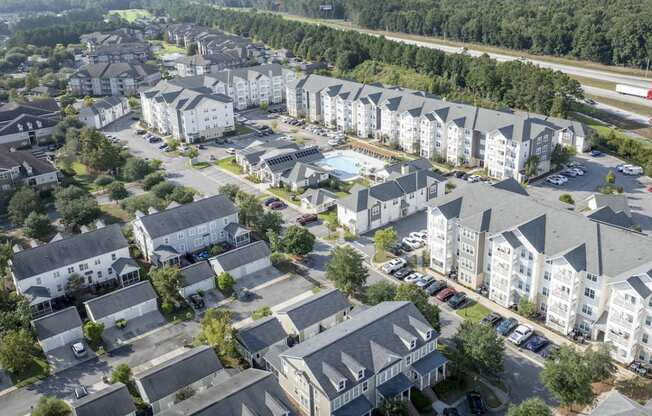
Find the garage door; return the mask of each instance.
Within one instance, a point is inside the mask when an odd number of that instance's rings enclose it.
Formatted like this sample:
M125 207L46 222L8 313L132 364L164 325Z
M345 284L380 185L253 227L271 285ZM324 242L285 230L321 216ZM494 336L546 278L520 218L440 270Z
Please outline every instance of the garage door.
M155 311L157 308L156 298L146 302L121 311L100 320L102 321L107 328L114 326L117 320L124 319L128 321L140 317L145 314Z
M229 272L232 276L236 279L240 278L246 275L252 274L260 271L271 266L270 258L264 258L240 267Z
M211 278L183 288L183 297L187 297L199 291L207 291L211 290L215 288L215 279Z
M71 330L47 339L42 341L41 342L42 347L45 352L50 351L54 349L62 347L68 344L78 340L82 339L82 331L80 327L75 329Z

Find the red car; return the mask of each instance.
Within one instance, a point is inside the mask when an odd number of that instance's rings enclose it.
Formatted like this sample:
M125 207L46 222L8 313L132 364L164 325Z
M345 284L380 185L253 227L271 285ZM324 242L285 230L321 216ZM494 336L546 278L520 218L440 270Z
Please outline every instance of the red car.
M304 214L297 218L297 223L301 225L305 225L316 221L318 220L318 216L314 214Z
M286 205L284 202L280 201L276 201L269 204L269 208L273 210L278 210L282 209L286 207Z
M443 302L447 301L449 299L457 293L455 289L451 288L446 288L442 290L436 295L436 299L437 299Z
M652 186L647 189L649 193L650 191L652 194Z

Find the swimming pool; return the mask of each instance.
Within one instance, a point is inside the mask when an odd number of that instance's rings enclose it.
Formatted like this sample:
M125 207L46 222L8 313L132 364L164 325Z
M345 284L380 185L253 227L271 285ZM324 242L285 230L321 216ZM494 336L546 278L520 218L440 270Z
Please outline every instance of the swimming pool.
M340 150L326 153L323 159L316 164L330 171L330 173L341 180L348 181L356 179L362 174L377 171L384 167L384 161L352 150Z

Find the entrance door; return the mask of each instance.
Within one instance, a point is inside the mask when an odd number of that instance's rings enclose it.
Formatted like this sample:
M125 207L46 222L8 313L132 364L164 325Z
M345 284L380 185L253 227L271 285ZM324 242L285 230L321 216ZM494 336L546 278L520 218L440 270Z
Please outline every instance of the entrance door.
M28 132L28 136L30 144L30 145L34 145L37 144L36 135L37 134L33 131L29 131L31 132Z

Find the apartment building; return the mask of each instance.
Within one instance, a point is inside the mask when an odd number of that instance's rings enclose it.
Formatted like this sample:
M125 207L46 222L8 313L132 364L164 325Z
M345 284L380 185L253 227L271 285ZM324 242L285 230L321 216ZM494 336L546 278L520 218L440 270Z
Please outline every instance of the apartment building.
M530 113L508 110L497 111L443 100L422 92L398 88L388 88L375 84L369 85L312 74L288 84L287 89L287 104L289 114L295 117L306 117L311 121L365 138L370 137L377 138L388 144L397 146L403 150L431 160L443 160L454 165L462 165L487 167L491 176L501 179L511 177L521 180L525 178L524 168L526 161L535 156L539 159L538 174L549 171L551 154L556 145L571 146L578 151L586 151L589 146L586 127L581 123Z
M129 114L130 110L128 100L124 97L111 96L95 101L91 107L84 105L80 108L78 117L80 121L90 128L101 129L119 119Z
M476 184L432 202L428 212L429 245L432 269L443 274L456 269L459 282L472 289L487 287L491 300L505 307L518 304L522 298L533 302L545 319L546 326L565 335L576 328L595 339L613 343L616 347L614 357L623 362L630 361L642 351L647 360L645 329L652 325L652 316L643 311L649 303L646 287L652 287L645 273L652 268L652 238L611 222L568 210L561 206L534 200L512 179L494 185Z
M133 274L131 270L121 273L122 269L121 264L130 260L129 245L118 224L114 224L65 238L58 238L46 244L16 252L11 261L11 274L17 292L26 296L30 303L33 315L38 316L52 312L52 300L64 296L66 285L71 276L82 276L86 286L99 285L111 281L117 281L120 286L127 286L139 281L138 273Z
M122 28L108 32L96 32L80 35L80 43L90 50L93 50L97 47L103 45L113 45L143 41L142 34L137 30L129 28Z
M198 54L201 55L211 55L221 53L227 53L234 54L242 58L254 58L261 55L265 45L259 44L254 44L250 39L243 37L226 33L221 31L193 24L175 24L169 26L166 31L167 40L181 47L188 48L192 45L196 45Z
M205 248L212 244L226 242L230 237L232 241L240 241L233 236L229 237L228 230L233 229L239 230L239 227L229 227L230 224L238 224L238 210L229 199L222 195L218 195L179 206L169 208L159 212L153 212L148 215L137 213L137 217L132 223L135 240L146 260L155 264L179 264L180 256Z
M103 44L92 47L85 52L87 64L114 63L130 63L145 62L151 58L151 49L148 43L144 42L127 42L125 43Z
M249 61L236 53L230 52L225 52L208 55L204 55L182 56L176 59L175 64L178 76L185 77L208 74L224 70L230 68L234 68L243 66Z
M152 88L141 92L141 98L142 120L151 128L163 135L171 135L178 139L188 143L200 142L221 137L227 132L233 131L235 127L233 101L228 97L220 93L214 92L200 85L183 82L179 82L183 79L161 81Z
M357 416L368 415L385 400L396 398L408 400L411 387L422 389L445 379L447 360L437 349L437 333L411 302L384 302L359 313L347 320L281 353L278 371L279 384L305 414L328 416Z
M71 77L69 81L69 89L72 94L78 96L130 96L138 94L138 88L142 86L153 85L161 79L161 75L157 68L147 64L122 62L118 63L106 63L91 64L84 66L77 70Z
M406 217L426 208L428 201L441 197L445 194L446 179L431 170L418 170L375 185L368 188L356 185L351 189L349 195L338 200L337 205L338 221L355 234L362 234L386 225L390 223Z
M58 103L53 99L30 101L23 103L9 103L0 105L0 144L18 147L36 145L48 140L60 118L60 109Z
M55 188L58 184L58 172L55 166L49 161L35 157L31 151L9 151L0 153L0 191L7 191L23 185L41 190Z

